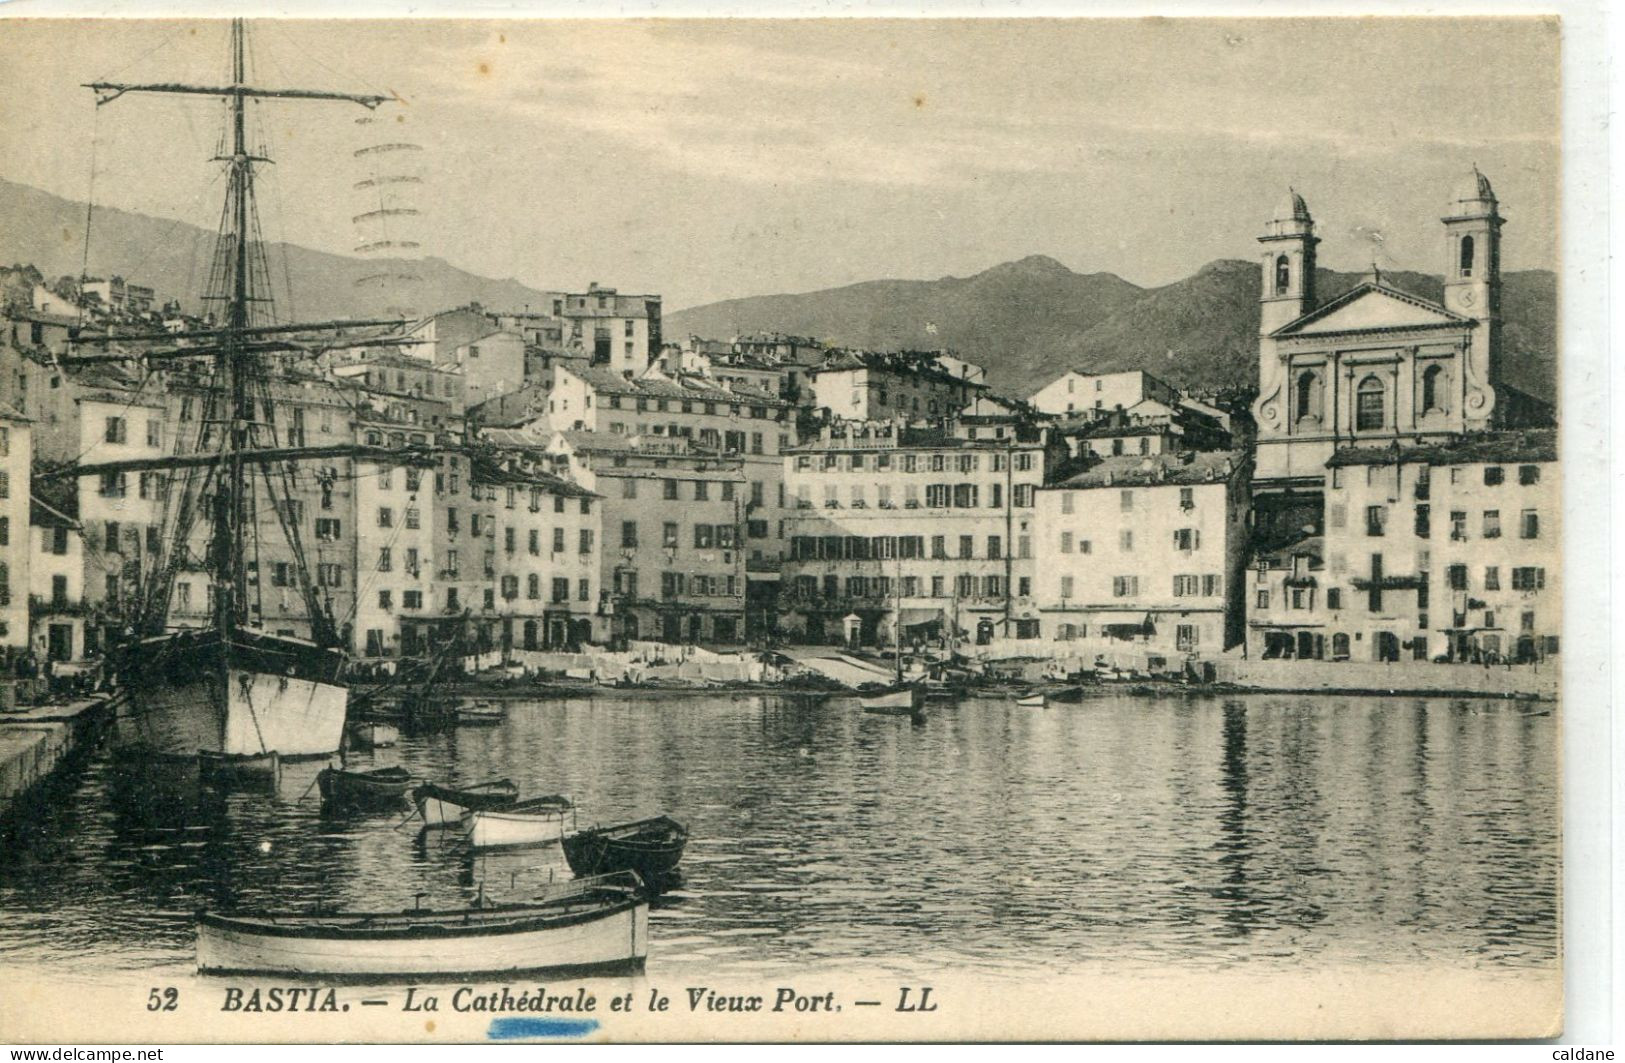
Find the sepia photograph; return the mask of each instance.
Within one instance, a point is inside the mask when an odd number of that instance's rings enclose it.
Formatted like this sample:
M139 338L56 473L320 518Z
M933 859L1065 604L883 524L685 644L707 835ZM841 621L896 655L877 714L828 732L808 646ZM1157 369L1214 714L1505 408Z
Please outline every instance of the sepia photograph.
M0 17L0 714L0 1039L20 1043L1519 1039L1564 1031L1564 411L1560 347L1563 21L1554 15L1409 18L121 19Z

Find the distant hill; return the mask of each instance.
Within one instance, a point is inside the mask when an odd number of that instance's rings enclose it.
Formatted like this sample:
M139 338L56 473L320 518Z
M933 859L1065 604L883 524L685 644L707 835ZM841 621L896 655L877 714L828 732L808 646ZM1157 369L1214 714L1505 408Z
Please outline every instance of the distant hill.
M664 331L669 340L694 335L724 339L745 332L776 331L816 337L835 344L875 348L949 348L987 367L994 387L1023 397L1072 366L1104 371L1145 369L1182 386L1250 385L1257 381L1258 266L1246 261L1219 260L1170 285L1144 289L1109 273L1077 274L1049 257L1033 256L965 278L946 277L935 281L882 280L796 295L775 295L731 300L667 314ZM1548 401L1555 396L1556 277L1546 270L1507 273L1503 283L1504 347L1508 383ZM1434 301L1442 297L1442 278L1418 273L1384 273L1393 285ZM1317 271L1317 295L1327 301L1360 283L1362 274Z
M100 206L95 210L90 251L90 272L102 276L117 274L154 288L160 299L179 299L188 309L197 310L212 258L215 236L212 230ZM293 312L307 320L384 315L388 307L387 291L357 286L358 279L386 270L399 270L408 264L395 260L361 259L321 252L294 245L272 244L270 257L275 295L281 300L285 279L291 279ZM0 264L34 264L49 278L80 273L84 245L85 205L0 178ZM424 291L435 293L434 310L478 301L487 306L516 308L541 303L542 294L515 281L480 277L433 258L409 264L424 279Z

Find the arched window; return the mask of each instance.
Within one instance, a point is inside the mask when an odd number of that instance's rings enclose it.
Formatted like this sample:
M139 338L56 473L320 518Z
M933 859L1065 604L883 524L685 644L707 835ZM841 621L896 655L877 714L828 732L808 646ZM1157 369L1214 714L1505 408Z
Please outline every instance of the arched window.
M1475 252L1475 241L1471 235L1464 235L1461 239L1459 249L1459 272L1462 277L1471 277L1473 273Z
M1365 378L1358 387L1356 395L1356 429L1362 431L1380 430L1385 427L1385 399L1383 383L1373 374Z
M1442 366L1434 365L1425 370L1422 376L1422 385L1421 406L1423 414L1443 410L1443 397L1444 371Z
M1303 370L1296 378L1294 397L1294 412L1295 420L1318 415L1319 381L1317 374L1312 370Z
M1290 265L1288 257L1284 254L1277 257L1275 264L1275 295L1286 295L1290 288Z

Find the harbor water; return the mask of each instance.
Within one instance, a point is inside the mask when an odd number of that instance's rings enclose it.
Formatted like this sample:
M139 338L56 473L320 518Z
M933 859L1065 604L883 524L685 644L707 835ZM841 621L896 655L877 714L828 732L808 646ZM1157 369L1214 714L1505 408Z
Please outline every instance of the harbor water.
M1559 797L1555 706L1505 702L1309 696L1161 697L1106 693L1037 710L996 698L937 704L927 725L863 713L851 698L616 691L602 697L508 703L504 724L412 738L351 763L403 765L422 778L462 783L506 775L528 796L565 792L575 800L581 827L667 812L690 827L682 886L653 909L648 976L746 977L789 969L1024 978L1064 970L1295 970L1310 966L1405 963L1480 969L1550 968L1558 951ZM405 813L324 818L313 782L320 763L287 764L275 789L222 792L198 784L195 770L131 762L106 749L58 782L45 809L0 856L0 960L85 977L124 970L192 977L194 910L328 907L374 911L525 899L569 873L558 848L472 853L455 830L423 835Z

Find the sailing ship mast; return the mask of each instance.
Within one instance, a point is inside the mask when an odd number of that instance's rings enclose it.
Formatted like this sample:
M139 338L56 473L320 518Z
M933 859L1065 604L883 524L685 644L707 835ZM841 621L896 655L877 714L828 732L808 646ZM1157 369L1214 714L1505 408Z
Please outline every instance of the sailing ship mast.
M219 160L227 165L227 190L215 266L224 266L225 292L210 295L225 302L223 327L193 334L207 344L149 353L165 357L214 357L213 395L219 400L204 416L197 450L213 454L203 487L214 484L207 515L212 526L206 562L213 584L211 599L214 626L224 640L251 621L246 536L253 520L251 466L260 469L274 498L271 464L301 456L299 447L278 453L266 372L258 357L273 351L302 349L300 344L274 336L300 328L286 324L255 328L253 305L263 301L255 295L253 239L259 228L254 202L255 167L271 160L250 150L246 127L246 104L249 99L341 101L374 109L390 97L303 89L262 89L247 84L243 19L231 20L231 85L219 86L164 83L95 82L85 85L96 93L98 108L130 92L219 96L228 101L230 153ZM319 643L335 644L338 636L311 583L296 528L283 523L296 557L314 635ZM169 565L148 598L161 628L177 558L184 553L190 522L184 502ZM256 438L255 401L263 396L264 425L272 434L268 449ZM124 470L130 462L77 466L75 475ZM307 328L320 329L387 322L324 322ZM198 465L170 460L163 467ZM84 361L114 360L112 356L91 356ZM209 447L218 425L218 445Z

